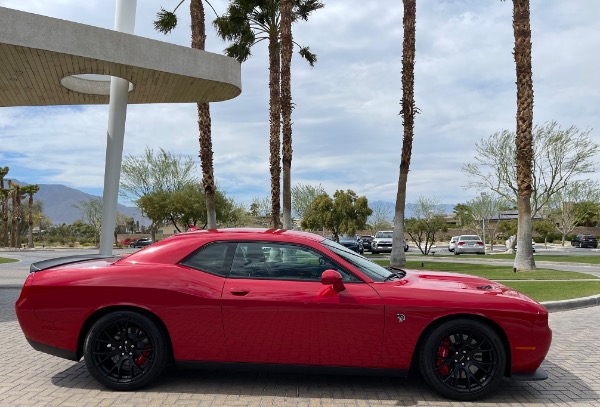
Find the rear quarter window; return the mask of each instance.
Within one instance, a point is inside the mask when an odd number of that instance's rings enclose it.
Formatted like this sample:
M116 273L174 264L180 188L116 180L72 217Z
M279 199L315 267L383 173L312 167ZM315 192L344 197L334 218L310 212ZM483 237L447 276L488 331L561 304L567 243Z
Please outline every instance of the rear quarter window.
M229 274L230 269L234 253L237 245L235 243L223 242L215 242L202 247L182 261L179 264L185 266L198 270L225 277Z

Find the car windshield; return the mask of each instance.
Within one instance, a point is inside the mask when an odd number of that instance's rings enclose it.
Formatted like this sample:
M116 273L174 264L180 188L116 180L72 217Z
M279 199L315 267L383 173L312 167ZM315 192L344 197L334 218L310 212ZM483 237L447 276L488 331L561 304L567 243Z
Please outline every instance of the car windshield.
M461 240L465 241L468 240L470 241L481 240L479 236L461 236L460 239Z
M393 272L375 263L337 243L329 239L325 239L320 243L329 249L357 268L366 275L370 277L374 281L380 282L388 280L396 274Z
M377 232L375 236L375 238L393 238L393 232Z
M347 242L355 242L357 241L356 237L352 236L339 236L339 241L342 242L342 241Z

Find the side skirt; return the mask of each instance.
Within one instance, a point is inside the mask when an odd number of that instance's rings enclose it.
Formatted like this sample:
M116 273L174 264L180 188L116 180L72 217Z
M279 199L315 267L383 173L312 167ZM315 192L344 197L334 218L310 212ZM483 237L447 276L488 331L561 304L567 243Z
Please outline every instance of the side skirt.
M262 371L282 373L322 374L347 375L381 376L402 377L407 377L409 372L407 369L393 369L371 368L348 367L326 366L298 365L267 364L232 362L209 362L187 361L176 361L175 366L182 369L197 369L214 370L237 371Z

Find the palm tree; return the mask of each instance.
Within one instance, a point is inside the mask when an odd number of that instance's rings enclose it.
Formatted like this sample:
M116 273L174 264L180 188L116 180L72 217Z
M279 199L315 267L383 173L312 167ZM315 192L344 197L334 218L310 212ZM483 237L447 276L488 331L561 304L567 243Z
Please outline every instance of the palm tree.
M0 192L2 195L2 222L3 226L2 239L3 247L8 247L8 197L10 190L4 188L4 178L9 171L9 167L5 166L6 167L0 168Z
M418 110L415 105L414 96L414 71L416 47L416 0L403 0L404 6L404 14L403 23L404 33L402 67L402 82L403 94L400 113L403 119L404 131L397 194L395 209L393 240L390 262L391 267L403 267L406 263L406 256L404 250L404 221L406 197L406 189L411 157L414 132L414 118Z
M226 14L214 20L214 24L218 34L223 40L233 42L225 50L226 55L235 58L241 63L247 60L251 55L251 49L255 44L268 39L270 106L270 162L271 184L271 223L274 228L279 227L280 201L280 176L281 172L280 145L281 113L280 99L281 55L279 39L280 31L280 16L279 0L230 0ZM310 13L325 6L320 0L293 0L291 12L290 25L300 19L307 20ZM300 55L308 61L311 67L316 61L316 55L310 52L309 47L300 47ZM289 145L289 163L291 166L291 131ZM290 201L290 215L291 213L291 199ZM286 156L288 151L286 146Z
M534 100L532 74L530 12L530 0L513 0L513 28L515 41L514 52L514 57L516 65L517 86L516 145L517 184L518 188L517 198L518 220L517 242L530 242L532 238L531 200L532 190L532 183L533 139L532 135L533 119L533 104ZM535 263L533 255L532 246L528 244L518 244L514 265L515 271L526 271L535 270Z
M292 0L281 0L280 2L281 62L281 106L282 128L282 153L283 175L283 229L293 229L291 211L292 202L291 193L291 173L292 151L292 127L291 118L292 108L291 85L291 63L293 51L293 39L291 29L292 7Z
M203 175L202 180L206 197L207 225L208 229L217 229L215 197L216 187L214 177L213 154L212 146L210 107L208 103L198 103L197 106L199 130L200 157ZM195 49L205 50L206 35L204 6L202 0L190 0L191 28L192 32L191 36L192 40L191 47ZM177 18L175 12L177 8L186 0L182 0L172 12L161 9L154 24L156 30L165 34L170 32L177 26ZM207 0L207 4L214 10L211 4Z
M20 185L16 184L9 180L9 186L13 189L11 190L12 206L12 216L11 243L11 247L16 248L20 248L20 236L21 214L21 202L22 194Z
M27 185L22 188L21 191L24 195L29 195L28 204L28 248L34 248L33 237L33 195L40 191L39 185Z

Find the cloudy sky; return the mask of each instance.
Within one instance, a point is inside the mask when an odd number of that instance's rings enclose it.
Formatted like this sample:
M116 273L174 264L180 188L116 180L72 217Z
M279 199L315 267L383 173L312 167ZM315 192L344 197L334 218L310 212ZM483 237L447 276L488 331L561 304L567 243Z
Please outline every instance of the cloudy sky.
M302 45L309 45L319 58L313 69L295 53L292 71L294 109L292 183L321 185L331 194L337 189L351 189L371 200L395 201L403 129L400 115L402 36L402 1L325 0L326 7L314 13L308 21L294 25L294 39ZM422 113L417 116L407 202L413 202L422 195L451 205L472 199L478 191L464 189L467 180L459 168L474 159L474 143L501 129L515 130L516 97L512 23L512 2L495 0L417 0L416 103ZM535 97L534 123L556 120L564 127L575 125L582 129L594 129L591 136L600 143L600 118L600 2L596 0L531 0L534 87ZM9 165L9 177L28 183L62 184L100 196L103 182L108 105L97 106L25 107L0 109L0 166ZM242 94L234 100L212 104L215 174L220 188L241 203L269 195L270 179L268 164L268 67L266 42L256 45L251 59L242 66ZM146 146L197 157L198 135L195 104L129 105L123 154L140 155ZM35 0L0 0L0 6L111 29L114 22L115 1ZM160 6L171 10L179 0L138 0L135 34L188 47L190 43L188 4L181 6L179 26L168 37L154 31L152 23ZM210 26L206 50L220 54L227 44L218 39ZM212 0L218 13L224 13L228 1Z

